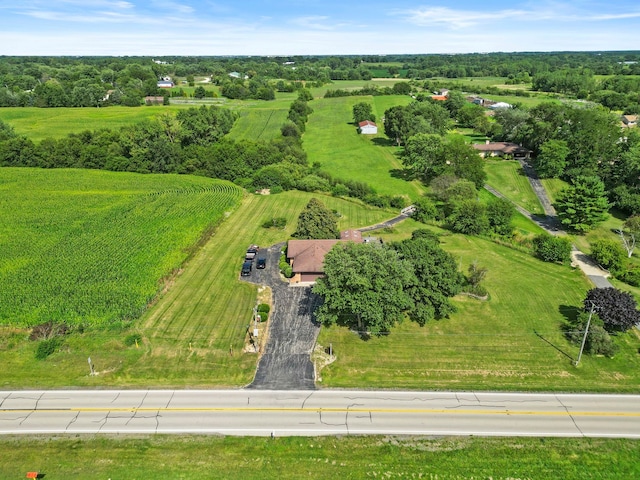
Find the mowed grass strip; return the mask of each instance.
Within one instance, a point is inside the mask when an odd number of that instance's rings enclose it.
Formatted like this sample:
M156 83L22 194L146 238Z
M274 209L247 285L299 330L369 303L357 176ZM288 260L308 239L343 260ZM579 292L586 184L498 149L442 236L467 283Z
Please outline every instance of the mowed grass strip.
M543 215L543 209L529 182L528 177L524 174L520 165L517 161L505 160L486 159L484 168L488 178L487 183L514 203L534 214Z
M616 480L638 478L640 471L637 460L640 453L640 442L622 439L564 438L485 438L463 437L427 438L392 436L372 436L257 438L206 436L165 436L112 437L103 436L7 437L0 439L0 478L23 478L27 471L37 471L49 478L79 479L94 478L132 479L159 478L192 480L241 478L250 479L277 478L281 479L318 478L358 479L363 478L416 478L446 480L477 479L483 478L545 480L549 479L580 480L591 478Z
M462 272L474 261L488 269L485 285L491 296L487 302L460 295L453 300L459 311L447 319L430 322L422 328L409 321L402 323L387 336L375 337L365 341L344 327L322 328L318 342L325 347L331 343L338 360L321 370L322 386L333 387L488 390L587 391L616 391L637 392L640 384L640 340L632 331L617 338L622 350L612 359L584 356L578 369L572 363L578 355L578 346L568 343L563 336L561 327L566 318L573 315L591 286L581 273L566 266L544 263L526 254L479 238L450 235L442 237L442 247L454 255Z
M337 178L365 182L374 188L379 194L392 195L404 195L410 199L416 199L423 191L423 187L417 182L408 182L398 177L402 169L402 165L398 156L400 149L392 145L384 135L381 122L376 136L358 134L357 128L353 123L352 107L359 102L374 102L372 97L341 97L339 98L317 99L309 104L315 110L309 117L306 132L303 137L304 147L310 163L319 162L322 169ZM377 111L378 116L384 114L379 111L392 101L388 98ZM407 101L402 97L390 97L394 98L403 98L397 104L403 104Z

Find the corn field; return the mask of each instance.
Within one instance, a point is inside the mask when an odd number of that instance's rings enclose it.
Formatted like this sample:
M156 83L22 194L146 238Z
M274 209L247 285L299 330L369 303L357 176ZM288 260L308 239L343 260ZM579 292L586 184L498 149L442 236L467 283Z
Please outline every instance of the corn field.
M46 170L23 168L2 168L0 172L0 324L27 326L49 321L93 325L105 324L137 318L164 287L166 281L185 261L201 239L213 230L226 214L237 206L242 196L241 189L229 183L198 177L171 175L147 175L80 170Z

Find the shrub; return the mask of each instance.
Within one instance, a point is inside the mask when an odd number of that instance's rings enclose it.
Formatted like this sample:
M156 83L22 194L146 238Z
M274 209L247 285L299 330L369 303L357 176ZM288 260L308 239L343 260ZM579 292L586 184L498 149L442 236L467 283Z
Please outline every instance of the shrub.
M62 338L57 336L55 337L49 338L41 341L36 348L35 357L38 360L43 360L55 352L62 344Z
M142 339L142 335L138 333L134 333L129 335L124 339L124 344L127 346L132 346L137 343L141 343Z
M44 340L61 335L65 335L69 332L69 328L67 324L61 323L56 323L49 321L44 323L34 326L29 336L29 340L37 340L44 339Z
M603 355L611 357L617 352L618 347L603 326L603 322L597 314L593 314L588 334L586 339L584 352L593 355ZM581 345L588 320L589 314L582 311L575 321L569 324L566 334L568 340L577 345Z
M285 217L275 217L273 218L265 221L261 226L264 228L272 228L283 229L286 227L287 221Z
M617 240L611 239L600 239L593 242L591 246L591 255L598 264L614 273L619 272L623 269L626 257L625 251Z
M570 258L572 246L570 240L566 238L553 236L547 233L542 233L535 236L533 240L533 247L534 255L546 262L553 262L564 263L570 261Z
M270 307L268 304L262 303L260 304L259 304L257 308L257 312L262 313L262 312L267 313L271 312L270 311Z

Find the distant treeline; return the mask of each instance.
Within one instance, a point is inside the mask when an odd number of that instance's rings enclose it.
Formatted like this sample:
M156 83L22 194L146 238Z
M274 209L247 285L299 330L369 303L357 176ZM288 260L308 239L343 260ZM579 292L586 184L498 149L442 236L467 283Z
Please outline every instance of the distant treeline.
M158 89L157 81L167 76L195 87L194 76L207 77L211 83L221 86L222 95L232 98L272 99L275 91L292 91L300 81L317 87L335 80L369 80L375 77L394 77L418 80L441 78L485 77L490 76L507 77L506 83L533 83L535 89L565 93L585 98L602 90L624 95L600 94L609 108L623 108L636 103L630 97L639 91L637 85L618 80L607 83L594 80L594 75L611 75L624 76L640 74L640 52L624 52L498 53L487 54L433 55L240 57L0 57L0 106L77 107L119 105L140 106L145 96L172 95L167 89Z

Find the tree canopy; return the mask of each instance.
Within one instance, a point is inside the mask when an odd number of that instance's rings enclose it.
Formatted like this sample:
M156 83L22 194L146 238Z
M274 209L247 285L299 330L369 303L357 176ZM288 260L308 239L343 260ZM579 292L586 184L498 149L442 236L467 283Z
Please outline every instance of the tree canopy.
M560 192L556 200L555 205L558 215L563 225L574 231L582 233L589 231L596 225L606 219L609 206L605 190L604 184L598 177L592 176L580 176L575 179L573 185Z
M314 287L314 292L322 296L325 302L317 312L317 319L324 324L340 323L373 334L387 332L406 315L421 325L432 319L445 317L456 310L448 299L460 291L465 277L457 270L456 261L452 256L440 248L437 238L431 232L418 230L410 239L388 245L354 244L355 243L339 244L325 256L325 277L319 279Z
M596 312L603 322L605 329L610 332L619 331L625 331L631 328L636 324L640 323L640 312L638 312L635 299L630 293L621 291L615 288L595 288L589 291L584 301L584 311L590 311L593 305Z
M405 287L415 282L415 277L408 261L402 260L396 251L384 246L376 246L369 244L350 242L336 245L325 257L324 267L325 276L317 280L312 291L323 297L324 303L316 310L317 320L326 325L338 323L372 334L378 334L390 331L395 324L403 319L405 312L413 306L411 297Z
M332 211L326 208L322 202L315 198L311 198L303 211L299 214L297 228L293 236L300 239L326 239L339 238L339 231L337 225L337 217Z

